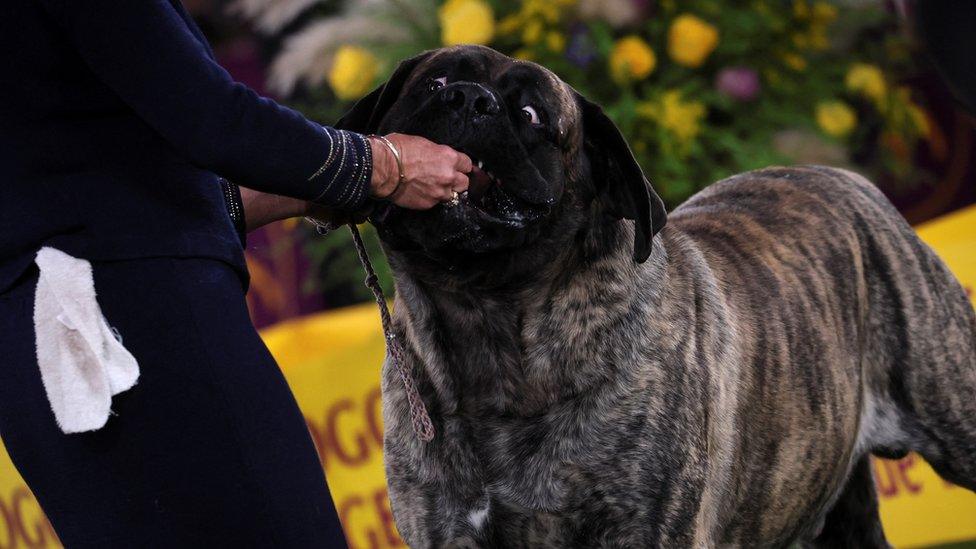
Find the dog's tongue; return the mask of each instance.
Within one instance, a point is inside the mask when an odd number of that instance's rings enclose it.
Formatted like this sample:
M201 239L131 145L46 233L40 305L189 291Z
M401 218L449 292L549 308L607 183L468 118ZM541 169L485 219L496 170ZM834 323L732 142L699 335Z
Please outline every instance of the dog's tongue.
M485 172L476 166L473 166L472 171L467 174L469 179L469 186L468 188L469 198L479 204L482 198L493 183L489 175Z

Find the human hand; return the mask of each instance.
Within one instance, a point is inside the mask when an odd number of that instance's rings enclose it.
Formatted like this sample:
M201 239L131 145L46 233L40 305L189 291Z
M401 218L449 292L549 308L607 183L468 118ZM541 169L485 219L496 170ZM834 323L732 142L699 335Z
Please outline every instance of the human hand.
M439 203L450 201L456 193L464 192L468 187L468 174L472 169L472 160L466 155L444 145L439 145L422 137L393 133L385 137L399 150L405 179L399 182L399 171L395 156L383 142L375 137L369 138L373 154L373 172L370 186L372 197L386 199L401 207L412 209L428 209Z

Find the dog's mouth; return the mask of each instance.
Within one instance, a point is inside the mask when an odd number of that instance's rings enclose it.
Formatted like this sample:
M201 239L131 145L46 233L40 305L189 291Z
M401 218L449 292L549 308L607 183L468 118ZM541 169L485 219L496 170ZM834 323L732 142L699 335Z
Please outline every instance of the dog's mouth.
M515 190L507 186L505 180L495 174L484 161L472 156L473 169L468 173L469 183L468 190L459 194L457 204L445 203L444 208L465 207L481 220L496 224L502 224L512 227L520 227L546 216L551 208L550 204L536 204L520 197Z
M408 246L396 231L390 232L388 225L392 220L401 218L418 231L423 227L434 227L428 237L419 237L423 247L431 250L455 247L472 251L481 251L502 247L514 247L529 237L529 230L537 226L538 222L550 214L554 199L542 199L541 204L532 201L532 193L521 189L528 184L516 179L511 180L497 174L488 163L474 155L468 154L472 159L472 169L467 175L469 179L468 189L458 194L456 200L442 203L431 210L425 211L404 210L388 202L380 204L371 212L370 219L381 231L381 236L385 235L388 242L397 241L403 246ZM498 169L519 176L520 168L510 169ZM437 214L435 218L428 217L428 212ZM523 171L535 172L534 167ZM531 179L529 185L537 182Z
M412 133L449 146L471 158L473 166L468 173L468 188L453 199L426 210L414 210L397 206L391 202L378 203L368 219L376 226L383 241L391 250L421 250L440 259L448 258L452 261L468 254L478 254L518 248L534 240L543 230L560 196L554 190L552 169L544 176L538 165L539 159L533 156L513 134L509 140L506 132L483 132L476 135L464 131L461 136L445 136L442 132L409 125L401 125L391 130Z

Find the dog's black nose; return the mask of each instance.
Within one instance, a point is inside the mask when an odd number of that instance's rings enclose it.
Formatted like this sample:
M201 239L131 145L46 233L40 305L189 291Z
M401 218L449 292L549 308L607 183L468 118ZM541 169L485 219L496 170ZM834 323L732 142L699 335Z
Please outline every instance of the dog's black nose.
M475 83L459 82L443 87L440 92L440 99L450 108L463 114L485 116L492 116L501 112L501 108L494 93L486 87Z

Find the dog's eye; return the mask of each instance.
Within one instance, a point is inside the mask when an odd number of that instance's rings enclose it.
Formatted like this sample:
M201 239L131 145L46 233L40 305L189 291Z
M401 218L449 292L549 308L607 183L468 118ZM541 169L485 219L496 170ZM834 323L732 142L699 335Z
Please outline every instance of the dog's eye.
M535 109L531 105L527 105L522 107L521 112L526 121L533 125L540 125L540 119Z
M447 81L447 77L441 77L434 79L428 79L428 91L433 92L441 88L446 85Z

